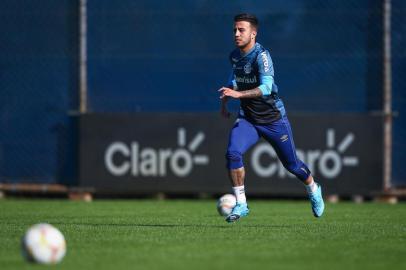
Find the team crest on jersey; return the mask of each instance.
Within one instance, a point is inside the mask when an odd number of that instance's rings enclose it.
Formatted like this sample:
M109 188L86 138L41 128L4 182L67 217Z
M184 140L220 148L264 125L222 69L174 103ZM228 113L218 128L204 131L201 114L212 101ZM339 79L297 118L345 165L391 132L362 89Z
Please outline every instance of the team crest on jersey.
M244 72L247 74L251 73L252 69L251 63L249 62L248 61L244 67Z

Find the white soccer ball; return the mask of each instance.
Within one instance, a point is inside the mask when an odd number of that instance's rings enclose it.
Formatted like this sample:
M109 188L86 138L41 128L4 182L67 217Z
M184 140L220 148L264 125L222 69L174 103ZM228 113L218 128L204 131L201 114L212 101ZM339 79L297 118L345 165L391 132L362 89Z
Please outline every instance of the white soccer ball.
M43 223L34 225L28 229L22 240L22 247L23 255L28 261L40 263L45 264L55 264L61 261L65 255L66 251L66 244L65 239L62 233L57 229L49 224Z
M230 194L225 194L218 199L217 206L218 213L223 216L228 216L231 212L234 207L235 207L236 203L236 198L234 195Z

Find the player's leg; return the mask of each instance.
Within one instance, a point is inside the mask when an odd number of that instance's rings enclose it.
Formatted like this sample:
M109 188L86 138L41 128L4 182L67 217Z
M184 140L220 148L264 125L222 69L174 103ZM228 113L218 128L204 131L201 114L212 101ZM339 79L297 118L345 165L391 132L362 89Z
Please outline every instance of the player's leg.
M285 117L267 126L261 126L257 127L261 134L274 148L284 167L304 183L310 199L314 216L319 217L323 214L324 208L324 204L321 192L321 188L319 184L315 182L306 164L297 157L292 133L289 121L288 121L287 117Z
M226 219L227 222L233 222L239 219L240 217L248 215L249 211L248 206L246 201L244 180L245 182L245 171L243 163L243 154L254 144L258 141L259 137L258 133L253 125L241 117L235 123L230 133L226 156L227 162L227 167L229 171L229 176L233 187L233 191L237 200L237 204L230 215Z

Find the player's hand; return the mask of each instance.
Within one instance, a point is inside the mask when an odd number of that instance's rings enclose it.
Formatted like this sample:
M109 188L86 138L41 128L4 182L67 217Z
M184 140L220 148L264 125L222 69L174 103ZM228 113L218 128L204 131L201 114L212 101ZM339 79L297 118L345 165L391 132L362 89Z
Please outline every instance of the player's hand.
M226 97L240 98L242 94L239 92L232 89L225 87L223 87L218 90L220 93L221 91L220 99L222 99Z

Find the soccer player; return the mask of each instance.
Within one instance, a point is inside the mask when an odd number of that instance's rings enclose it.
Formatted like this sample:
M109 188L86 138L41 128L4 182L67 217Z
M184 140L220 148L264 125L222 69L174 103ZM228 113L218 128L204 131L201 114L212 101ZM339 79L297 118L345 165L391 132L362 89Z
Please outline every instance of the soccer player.
M315 182L307 166L297 157L290 125L282 101L279 97L277 84L275 85L273 64L268 50L256 42L258 27L258 20L255 16L248 14L239 14L234 17L234 40L237 48L229 55L232 66L232 73L227 86L219 89L220 97L222 101L221 112L224 117L229 117L226 104L229 98L240 99L240 110L236 121L230 133L226 156L229 173L237 203L230 214L226 218L226 222L234 222L240 218L248 215L249 211L248 205L246 200L244 183L245 173L243 162L243 154L262 137L272 145L285 168L303 182L308 193L314 217L319 217L323 214L324 206L320 185Z

